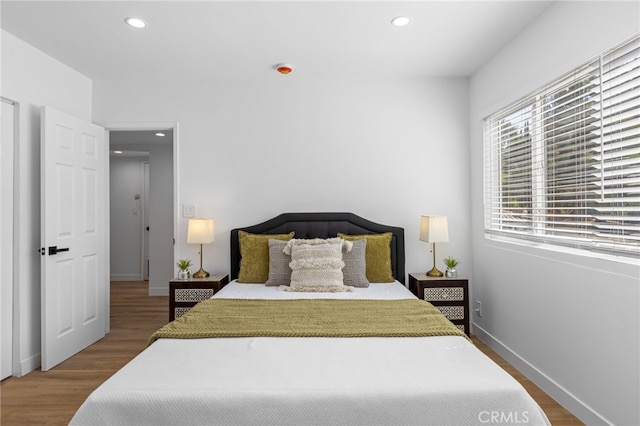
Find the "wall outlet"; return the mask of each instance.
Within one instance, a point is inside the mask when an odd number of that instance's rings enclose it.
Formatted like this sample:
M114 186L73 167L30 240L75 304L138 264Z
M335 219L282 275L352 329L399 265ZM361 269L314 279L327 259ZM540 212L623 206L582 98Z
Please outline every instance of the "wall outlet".
M476 302L476 306L474 310L477 313L478 317L482 317L482 302L478 300Z

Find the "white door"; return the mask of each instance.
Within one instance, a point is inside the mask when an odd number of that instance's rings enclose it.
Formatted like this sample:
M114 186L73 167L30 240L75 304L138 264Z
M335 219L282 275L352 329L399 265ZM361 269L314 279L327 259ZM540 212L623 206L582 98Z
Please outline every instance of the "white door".
M46 371L103 337L107 328L106 305L108 301L108 280L106 276L106 206L107 148L105 144L104 128L44 106L41 112L41 230L42 248L41 265L42 349L41 369Z
M0 380L12 375L13 345L13 248L14 241L13 236L13 192L14 130L14 104L2 98L1 103L1 115L0 180L1 184L0 191L1 195L0 202L0 280L1 284L0 305L0 319L1 325L0 334L1 338L0 343Z

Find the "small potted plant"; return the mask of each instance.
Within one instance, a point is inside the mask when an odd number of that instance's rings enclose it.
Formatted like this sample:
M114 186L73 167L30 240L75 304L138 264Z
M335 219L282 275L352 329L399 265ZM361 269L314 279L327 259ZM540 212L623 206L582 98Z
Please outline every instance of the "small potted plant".
M190 278L190 273L188 269L191 265L192 265L190 260L188 259L182 259L177 262L177 266L179 267L178 278L179 279L186 279Z
M445 272L445 276L449 278L456 278L457 276L457 272L456 267L459 263L460 262L451 256L448 257L444 259L443 260L443 261L447 267L446 271Z

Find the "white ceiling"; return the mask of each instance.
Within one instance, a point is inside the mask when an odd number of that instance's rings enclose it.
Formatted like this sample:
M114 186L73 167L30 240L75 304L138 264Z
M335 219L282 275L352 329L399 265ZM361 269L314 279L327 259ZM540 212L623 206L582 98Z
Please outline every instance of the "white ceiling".
M155 134L159 131L153 130L120 130L116 132L111 132L109 138L111 141L111 145L128 145L132 144L143 145L155 145L172 143L173 139L173 130L164 130L160 130L165 136L159 136Z
M109 138L110 154L113 158L115 156L124 157L149 157L149 146L154 145L173 144L173 130L164 129L153 130L109 131ZM159 131L165 136L159 136L155 134ZM122 151L119 153L115 153L116 150Z
M287 78L365 78L419 76L469 76L543 12L552 3L547 1L310 1L306 0L274 1L25 1L2 0L0 4L2 28L94 80L162 80L265 79L284 78L273 69L277 63L291 63L295 69ZM148 21L147 29L139 30L127 26L123 20L130 15ZM411 23L399 29L389 23L397 15L409 16Z
M168 144L172 143L173 137L173 130L160 130L166 136L156 136L157 130L141 130L139 131L114 131L110 132L110 144L113 146L130 145L134 144L139 145L149 145Z

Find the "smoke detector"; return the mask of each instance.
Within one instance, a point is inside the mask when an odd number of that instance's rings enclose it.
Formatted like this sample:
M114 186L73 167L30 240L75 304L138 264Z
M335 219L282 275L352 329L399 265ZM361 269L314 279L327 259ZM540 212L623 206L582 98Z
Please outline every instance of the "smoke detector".
M276 70L280 73L284 75L286 75L292 72L292 66L288 64L280 64L276 66Z

